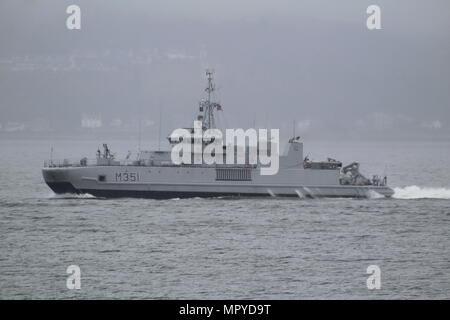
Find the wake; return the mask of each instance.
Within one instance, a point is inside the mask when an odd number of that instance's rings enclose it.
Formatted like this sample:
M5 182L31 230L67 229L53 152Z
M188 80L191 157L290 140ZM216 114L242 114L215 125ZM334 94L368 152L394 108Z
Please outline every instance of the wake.
M83 194L58 194L52 193L47 196L48 199L97 199L96 197L92 195L87 193Z
M450 189L442 188L436 188L420 187L415 185L413 186L409 186L402 188L394 188L394 194L392 197L396 199L450 199Z

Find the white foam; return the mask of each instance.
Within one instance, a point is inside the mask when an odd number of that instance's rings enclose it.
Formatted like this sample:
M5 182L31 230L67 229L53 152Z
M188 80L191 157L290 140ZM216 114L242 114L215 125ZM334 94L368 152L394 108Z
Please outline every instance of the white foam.
M96 197L92 195L87 193L81 194L69 194L71 193L63 194L59 194L51 193L48 197L48 198L53 199L95 199Z
M315 197L312 191L312 190L307 187L302 188L304 189L305 192L306 190L307 195L311 196L313 198Z
M296 189L295 190L295 191L299 197L301 199L305 198L305 196L300 190Z
M369 190L366 195L368 199L376 199L385 198L385 196L379 193L374 190Z
M413 185L414 186L409 186L402 188L394 188L394 193L393 198L400 199L450 199L450 189L444 188L439 188L421 187Z

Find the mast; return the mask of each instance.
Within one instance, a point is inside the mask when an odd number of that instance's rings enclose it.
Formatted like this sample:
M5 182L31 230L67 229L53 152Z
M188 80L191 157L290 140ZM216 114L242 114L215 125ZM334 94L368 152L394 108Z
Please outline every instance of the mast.
M213 71L208 69L207 68L206 73L206 74L208 82L208 86L205 90L207 93L207 100L200 103L200 111L204 111L204 128L208 129L215 128L214 109L219 106L218 105L217 103L211 101L211 96L212 94L215 90L215 86L213 82Z
M158 151L161 151L161 130L162 122L161 124L162 120L162 107L160 103L159 108L159 120L158 137Z

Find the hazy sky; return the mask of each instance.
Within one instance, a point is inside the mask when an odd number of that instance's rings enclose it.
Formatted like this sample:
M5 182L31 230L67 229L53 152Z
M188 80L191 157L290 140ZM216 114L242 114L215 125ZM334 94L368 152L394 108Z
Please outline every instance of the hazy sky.
M82 125L101 120L102 130L119 131L135 130L140 118L148 136L156 134L161 107L164 133L169 133L173 128L189 126L196 113L197 103L203 94L205 67L215 68L218 96L225 112L219 116L219 123L228 127L268 126L282 129L284 135L291 134L293 119L297 120L297 132L308 138L319 137L421 138L430 137L446 138L450 132L450 1L400 0L393 1L277 0L226 0L128 1L108 0L1 0L0 8L0 131L23 124L26 130L43 130L50 128L58 132L77 133ZM82 10L81 30L67 30L66 25L66 7L71 4L78 4ZM366 27L366 8L372 4L380 5L382 30L369 31Z

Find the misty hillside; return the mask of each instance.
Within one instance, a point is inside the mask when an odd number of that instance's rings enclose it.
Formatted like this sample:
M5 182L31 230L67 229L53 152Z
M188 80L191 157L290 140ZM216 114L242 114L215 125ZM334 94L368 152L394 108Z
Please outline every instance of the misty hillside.
M224 108L218 122L224 127L263 127L280 128L285 136L291 134L293 120L297 120L297 132L307 137L418 138L446 138L450 132L450 41L450 5L448 1L436 1L433 10L411 1L400 1L394 5L388 1L380 1L383 12L383 30L369 31L365 26L367 1L348 1L338 8L334 5L323 11L312 1L292 5L292 10L278 10L274 2L265 2L255 11L250 4L237 9L235 0L212 8L204 1L194 1L199 8L185 7L182 1L170 8L162 2L131 1L126 11L106 1L77 1L82 10L82 29L69 31L65 26L67 1L7 1L0 3L0 134L19 132L52 132L72 134L95 131L134 133L140 124L148 135L157 135L161 109L162 129L165 134L176 128L190 125L196 113L198 101L203 97L205 82L204 69L214 68L218 91L217 96ZM399 2L408 3L408 12L400 10Z

